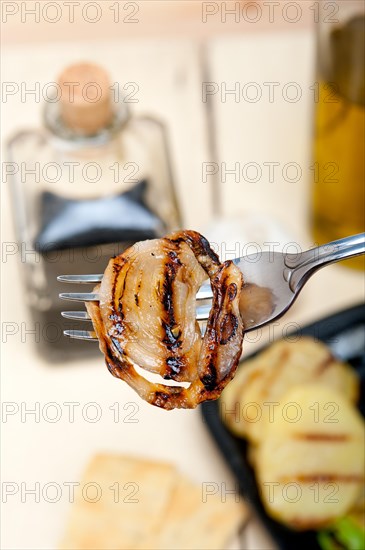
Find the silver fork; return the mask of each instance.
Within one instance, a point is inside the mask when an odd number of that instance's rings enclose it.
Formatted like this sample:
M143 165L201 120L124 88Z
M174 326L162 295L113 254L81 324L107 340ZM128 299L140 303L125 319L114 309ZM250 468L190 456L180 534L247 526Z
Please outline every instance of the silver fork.
M293 303L306 282L317 270L329 264L360 255L365 253L365 232L342 239L299 253L259 252L238 258L233 260L243 274L244 286L241 297L240 308L246 332L257 329L281 317ZM102 274L95 275L60 275L57 281L69 283L90 284L99 283L102 279ZM99 295L94 293L61 293L59 298L80 302L99 301ZM86 340L97 341L96 332L87 330L65 330L64 334L69 337ZM212 293L210 283L206 281L198 291L196 298L201 303L212 299ZM91 321L87 311L62 312L62 316L68 319L84 321ZM197 306L196 317L198 321L207 321L211 306L211 302Z

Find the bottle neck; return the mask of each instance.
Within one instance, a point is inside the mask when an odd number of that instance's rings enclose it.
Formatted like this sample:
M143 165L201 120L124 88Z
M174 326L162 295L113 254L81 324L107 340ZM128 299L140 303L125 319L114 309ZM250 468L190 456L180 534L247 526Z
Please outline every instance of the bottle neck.
M96 133L92 135L83 135L74 131L73 129L66 125L61 115L58 102L46 102L43 113L43 122L44 126L49 133L52 140L57 146L58 149L65 150L73 150L98 148L112 141L121 131L130 118L131 114L128 107L121 98L120 102L116 106L113 117L110 124L102 128Z

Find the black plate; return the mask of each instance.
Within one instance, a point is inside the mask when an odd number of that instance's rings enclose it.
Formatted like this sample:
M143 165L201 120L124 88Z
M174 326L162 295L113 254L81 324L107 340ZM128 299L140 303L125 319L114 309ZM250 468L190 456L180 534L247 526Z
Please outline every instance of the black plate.
M247 459L247 444L245 440L235 437L222 423L219 413L219 400L204 403L201 408L204 419L215 441L237 480L241 493L253 508L259 518L281 550L320 550L314 531L295 532L272 519L266 513L261 502L254 472ZM320 339L335 351L341 348L347 360L357 371L360 377L360 394L359 407L361 412L365 417L365 351L363 343L363 338L365 330L365 305L359 305L330 316L292 333L299 335L307 335ZM261 349L247 359L251 358L260 353Z

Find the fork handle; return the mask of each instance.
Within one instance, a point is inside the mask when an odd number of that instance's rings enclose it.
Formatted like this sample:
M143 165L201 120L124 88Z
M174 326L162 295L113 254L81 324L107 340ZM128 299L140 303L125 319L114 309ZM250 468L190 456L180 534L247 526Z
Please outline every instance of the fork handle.
M309 277L319 269L329 264L340 261L344 259L354 257L365 253L365 233L358 234L328 243L301 253L299 259L297 254L288 254L285 259L285 265L289 268L287 274L287 279L293 292L298 292L307 281Z

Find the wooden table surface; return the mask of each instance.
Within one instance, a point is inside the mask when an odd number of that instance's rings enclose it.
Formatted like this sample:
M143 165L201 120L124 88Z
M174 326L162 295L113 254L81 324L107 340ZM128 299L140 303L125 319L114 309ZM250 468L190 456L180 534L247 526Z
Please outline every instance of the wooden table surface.
M42 83L54 80L63 66L75 60L88 58L103 64L117 81L138 82L140 98L135 111L155 114L167 123L185 226L215 235L215 210L223 219L221 244L236 241L244 247L248 239L260 241L297 242L304 248L312 244L308 228L311 118L313 103L310 87L313 83L313 36L310 30L302 27L281 33L271 31L209 39L203 46L191 40L154 38L94 43L85 41L39 44L9 44L3 51L3 78L10 82ZM107 373L101 358L86 362L76 362L57 367L46 364L35 353L31 335L23 336L30 323L23 299L19 273L19 257L13 254L2 263L2 325L13 323L21 329L12 336L2 336L2 400L20 407L23 402L28 408L53 402L61 405L63 416L56 424L29 416L23 422L20 413L9 417L2 427L2 480L30 486L38 481L42 486L50 482L64 483L78 480L85 463L93 453L103 450L147 456L172 462L197 482L225 482L228 488L234 488L234 481L211 440L198 410L166 412L152 407L139 400L128 386L118 382ZM361 301L364 296L363 275L341 266L332 266L319 273L303 291L297 303L281 322L247 338L244 355L269 340L279 337L296 324L300 325ZM64 528L69 506L66 496L56 503L37 502L29 495L23 504L18 493L3 505L2 528L2 548L46 550L56 547ZM2 129L3 138L20 128L38 125L41 105L30 100L23 104L17 94L3 104ZM269 549L274 547L253 519L246 532L245 541L232 540L232 548ZM90 403L97 402L103 414L97 423L88 422L78 413L72 423L67 418L66 402ZM4 242L14 242L8 200L8 186L2 185L2 236ZM135 406L137 423L114 422L111 408L117 402ZM231 94L222 99L222 88L231 89L239 83L241 92L247 83L256 83L249 91L246 86L244 93L262 91L262 98L256 102L238 99ZM262 171L262 178L256 182L221 171L232 169L237 163L240 171L258 166ZM302 176L296 183L282 176L284 167L292 162L302 168ZM215 91L207 103L202 100L202 88L209 81ZM283 93L293 93L300 86L302 98L294 103L284 99ZM214 162L219 171L214 177L202 176L207 164ZM279 169L273 181L268 181L268 162ZM268 94L269 82L277 83L273 102ZM236 226L237 236L227 229L227 219ZM298 86L290 89L284 85L295 82Z

